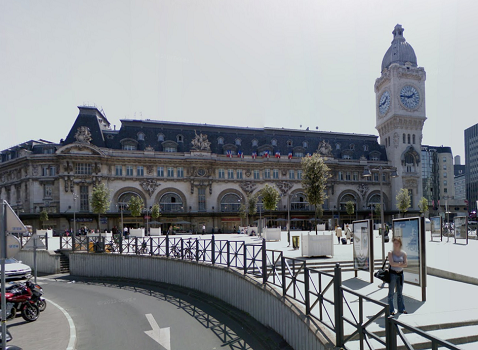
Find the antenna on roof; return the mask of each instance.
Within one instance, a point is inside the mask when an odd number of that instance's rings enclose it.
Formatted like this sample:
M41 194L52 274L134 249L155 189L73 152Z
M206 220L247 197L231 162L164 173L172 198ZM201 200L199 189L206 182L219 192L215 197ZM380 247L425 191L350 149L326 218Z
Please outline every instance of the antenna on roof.
M318 126L316 126L316 130L318 130Z

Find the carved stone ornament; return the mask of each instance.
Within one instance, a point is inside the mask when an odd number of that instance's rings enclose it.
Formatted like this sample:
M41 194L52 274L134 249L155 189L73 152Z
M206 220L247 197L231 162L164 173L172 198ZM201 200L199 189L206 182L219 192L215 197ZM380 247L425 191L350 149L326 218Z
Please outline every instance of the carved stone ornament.
M202 151L210 151L210 143L207 138L207 136L208 135L200 133L199 136L195 130L195 138L191 141L192 147L193 150Z
M154 148L152 146L148 145L144 150L149 152L153 152L154 150Z
M367 159L363 154L360 158L360 161L366 161Z
M246 177L250 177L252 174L251 170L249 169L248 168L245 172Z
M152 165L148 165L146 168L147 172L148 175L152 175L154 170L154 167Z
M289 191L293 186L292 184L286 181L283 181L276 183L277 188L278 187L282 194L287 194Z
M416 188L418 187L417 180L415 179L405 179L404 178L403 183L404 188Z
M82 126L78 128L76 134L75 133L75 138L77 141L77 142L90 144L88 143L90 143L92 139L90 130L89 128L85 126Z
M367 185L362 183L357 186L357 189L360 194L363 200L364 199L365 199L367 193L369 188L368 187Z
M161 185L154 179L146 179L140 181L140 184L144 191L151 197L157 187Z
M326 156L331 156L332 154L332 147L327 141L323 140L319 143L318 150L319 154Z
M393 143L395 148L398 148L399 144L399 136L397 132L395 132L393 136Z
M248 194L250 194L255 190L257 186L254 182L248 181L240 183L240 185L241 189Z

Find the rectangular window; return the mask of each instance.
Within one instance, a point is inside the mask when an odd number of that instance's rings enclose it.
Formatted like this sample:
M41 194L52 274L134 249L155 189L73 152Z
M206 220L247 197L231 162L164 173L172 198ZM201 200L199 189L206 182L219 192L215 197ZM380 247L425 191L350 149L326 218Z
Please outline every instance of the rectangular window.
M343 173L344 172L340 171L338 173L338 179L339 181L343 181Z
M373 181L374 181L378 182L379 180L379 173L373 173Z
M243 171L241 170L237 170L236 175L237 173L237 179L243 179Z
M177 170L177 177L179 178L183 178L184 176L184 172L183 167L178 167Z
M206 191L205 187L199 187L198 190L198 210L201 211L206 211Z
M447 186L447 180L444 180L443 183L444 186Z
M349 181L351 180L351 173L350 172L346 172L346 180Z
M137 166L137 176L144 176L144 167L142 166Z
M157 167L157 176L160 177L164 177L164 167Z
M302 170L298 170L297 173L297 179L300 180L302 179Z
M444 188L444 193L447 193L447 188Z
M446 163L446 157L444 157L443 160L444 163Z
M134 145L123 145L123 150L126 150L131 151L136 150L136 146Z
M406 141L406 134L403 134L403 142L405 145Z
M52 166L51 168L50 166L50 176L55 176L56 174L56 167Z
M358 172L353 172L353 181L358 181L359 179L359 177Z
M443 170L447 170L447 166L445 165L443 165Z
M126 167L126 176L133 176L133 167L129 165L127 166Z
M413 191L412 189L408 189L410 199L411 207L415 206L414 205L413 202L414 204L413 197Z
M89 199L88 186L80 186L79 191L80 189L80 211L89 211Z
M295 171L293 170L289 170L289 179L293 180L294 178L295 180Z
M164 152L173 153L177 151L176 148L177 147L165 147L164 150Z
M49 167L47 166L43 166L42 169L42 176L49 176Z
M385 182L386 182L386 173L383 173L382 176L382 181Z
M447 172L444 172L443 175L444 178L447 178Z
M51 184L45 184L44 187L44 198L50 198L52 197L52 193L53 187Z
M254 170L254 178L255 180L259 180L260 178L260 174L259 170Z
M172 167L168 167L167 170L167 177L169 178L173 178L174 176L174 168Z
M264 170L264 174L263 178L265 179L269 179L271 178L271 174L270 169L266 169Z
M118 176L122 176L123 172L122 173L123 167L120 165L116 165L115 168L115 175Z
M76 174L85 175L91 175L92 173L92 168L91 164L87 163L76 163Z
M273 172L273 179L279 179L279 171L278 169L274 169Z
M234 170L232 169L228 169L228 179L233 179L234 177Z
M220 179L224 179L225 177L225 173L224 169L218 169L218 178Z

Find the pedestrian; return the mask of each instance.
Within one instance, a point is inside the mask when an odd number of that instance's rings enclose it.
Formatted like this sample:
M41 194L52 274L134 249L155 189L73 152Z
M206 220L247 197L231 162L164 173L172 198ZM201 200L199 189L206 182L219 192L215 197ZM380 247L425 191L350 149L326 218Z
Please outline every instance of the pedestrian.
M346 226L345 234L347 241L348 244L349 242L350 241L352 237L352 233L350 229L348 223Z
M342 231L341 227L337 226L335 228L336 235L338 240L338 244L342 243L341 242L342 235Z
M236 233L237 232L236 227L234 224L233 229L233 233Z
M395 288L397 293L397 298L398 312L400 313L407 314L404 303L402 291L403 291L404 275L403 268L407 268L407 256L406 252L402 250L402 241L400 237L394 237L392 241L393 243L393 250L388 253L388 257L390 268L390 281L389 286L388 301L390 309L390 314L395 315L394 307L393 302L393 297L395 293Z
M202 228L202 235L204 235L206 230L206 227L203 223Z

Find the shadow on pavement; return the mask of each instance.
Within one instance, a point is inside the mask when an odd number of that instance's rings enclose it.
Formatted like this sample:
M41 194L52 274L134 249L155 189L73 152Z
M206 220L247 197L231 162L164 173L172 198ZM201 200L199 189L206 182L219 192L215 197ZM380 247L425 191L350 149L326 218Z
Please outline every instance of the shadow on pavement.
M270 328L266 327L241 311L220 300L193 290L161 283L150 283L141 281L110 279L93 279L70 276L62 276L54 279L71 282L102 286L110 288L117 288L147 295L172 304L192 317L204 327L211 330L223 344L221 348L235 350L270 349L293 350L282 337Z

